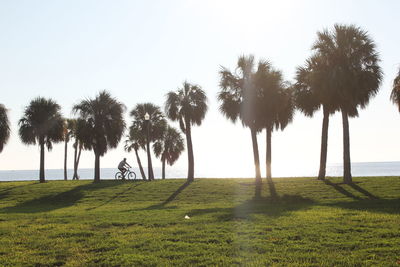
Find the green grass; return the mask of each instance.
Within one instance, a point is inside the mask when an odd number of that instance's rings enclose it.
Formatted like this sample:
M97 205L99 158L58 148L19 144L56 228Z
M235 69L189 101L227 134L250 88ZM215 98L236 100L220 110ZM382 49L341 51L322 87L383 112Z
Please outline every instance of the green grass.
M397 266L400 259L400 177L379 177L374 178L356 178L353 185L342 185L339 178L331 178L326 183L310 178L275 179L273 186L264 181L261 200L253 200L254 184L252 179L199 179L188 185L182 180L169 180L150 182L103 181L97 185L89 181L55 181L42 184L34 182L0 182L0 265L13 266L168 266L212 265L227 266L237 265L250 266L278 265L283 266ZM191 219L183 219L188 214Z

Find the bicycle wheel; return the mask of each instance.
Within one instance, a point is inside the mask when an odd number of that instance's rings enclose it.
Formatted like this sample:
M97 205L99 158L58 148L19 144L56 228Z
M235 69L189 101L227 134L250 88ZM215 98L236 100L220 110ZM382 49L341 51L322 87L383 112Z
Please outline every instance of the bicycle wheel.
M129 173L127 176L128 179L131 180L136 180L136 176L135 172L132 171L130 172Z
M129 180L136 180L136 173L132 172L129 172L128 177Z
M123 176L121 172L117 172L115 175L115 179L118 179L116 180L121 179L123 178Z

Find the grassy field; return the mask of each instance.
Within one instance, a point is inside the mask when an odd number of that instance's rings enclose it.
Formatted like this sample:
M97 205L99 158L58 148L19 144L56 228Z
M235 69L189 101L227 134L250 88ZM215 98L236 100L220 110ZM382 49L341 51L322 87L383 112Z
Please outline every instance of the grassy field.
M375 266L400 266L400 177L379 177L375 178L356 178L353 185L342 185L339 178L331 178L326 183L312 178L274 179L271 185L263 181L262 200L253 200L254 184L252 179L199 179L189 185L183 180L169 180L148 182L103 181L96 185L89 181L54 181L43 184L35 182L0 182L0 265L9 266L168 266L212 265L227 266L237 265L250 266L276 265L281 266ZM184 219L187 214L191 219Z

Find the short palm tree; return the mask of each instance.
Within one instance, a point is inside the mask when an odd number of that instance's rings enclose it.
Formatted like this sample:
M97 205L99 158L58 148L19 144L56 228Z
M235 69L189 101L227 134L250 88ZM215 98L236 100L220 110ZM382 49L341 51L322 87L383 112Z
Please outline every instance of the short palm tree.
M306 62L304 66L297 68L296 78L296 82L294 86L294 97L297 109L298 109L307 116L312 117L322 106L323 116L321 140L320 165L318 179L325 180L326 170L328 138L329 116L336 112L339 108L339 101L337 93L327 81L329 80L328 72L329 70L317 53L314 53Z
M260 122L266 128L266 179L272 179L271 168L271 161L272 155L271 150L271 140L273 129L280 129L282 130L292 121L294 112L294 106L291 87L288 82L284 81L282 73L279 71L274 69L270 63L266 61L260 61L258 65L258 69L256 73L256 79L255 83L258 91L257 106L260 113L257 117Z
M165 179L165 171L166 163L171 166L178 160L185 147L184 140L179 132L173 127L167 126L166 130L162 138L154 143L153 148L156 157L160 158L162 163L162 179Z
M3 106L5 105L0 104L0 152L2 152L5 144L8 142L10 135L10 123L8 118L7 109Z
M196 125L200 126L205 117L208 107L206 94L199 85L191 84L187 82L184 82L182 88L180 88L176 91L171 91L167 94L167 98L165 104L165 112L168 118L174 121L178 121L182 131L186 136L188 156L188 173L187 180L191 183L194 179L194 156L192 140L192 126Z
M85 121L81 119L70 119L72 122L72 138L74 138L74 142L73 146L74 150L74 167L73 180L79 180L78 169L79 164L82 150L83 148L83 144L85 136L85 131L84 133L85 125Z
M133 126L138 126L136 125L132 125L129 130L129 135L126 137L129 138L125 141L125 145L124 148L127 152L131 152L134 149L136 158L143 181L144 180L146 180L146 176L140 159L138 151L142 148L144 149L146 145L146 137L141 129Z
M67 180L67 159L68 147L68 143L73 134L73 130L75 121L72 119L66 119L64 122L63 136L64 140L64 180Z
M93 150L95 157L95 163L94 182L100 182L100 157L104 155L109 149L117 147L123 135L125 128L125 122L123 118L123 114L126 108L121 102L111 96L109 92L105 91L101 91L94 99L87 99L82 101L73 107L73 112L78 115L82 123L81 128L82 134L81 138L84 149Z
M343 128L343 137L344 183L352 183L351 169L349 127L348 117L357 117L359 113L359 108L364 108L368 105L370 98L377 94L382 78L382 72L379 63L379 57L373 40L369 37L368 33L360 28L353 25L342 25L336 24L331 32L327 30L318 33L318 38L313 48L319 55L329 69L328 79L326 80L339 96L339 106L342 114Z
M238 120L241 120L243 126L250 128L252 143L254 160L256 184L261 190L261 176L259 154L257 138L257 133L261 131L263 127L258 116L261 114L257 107L258 100L257 99L258 96L255 82L257 74L255 68L254 56L250 55L251 56L240 56L237 63L236 72L233 73L226 68L222 67L220 74L220 86L221 90L218 94L218 99L220 103L220 110L222 114L234 123ZM256 197L258 197L260 192L256 188Z
M150 144L162 138L163 135L166 128L167 123L164 115L159 107L151 103L145 103L141 104L137 104L134 109L130 112L130 116L132 116L133 120L131 128L137 129L146 139L146 148L148 159L148 177L149 181L154 180L154 173L152 165L151 153ZM150 117L146 121L146 113Z
M390 97L393 103L398 107L400 113L400 69L396 78L395 77L393 84L393 88Z
M39 174L40 182L45 182L45 173L44 169L45 163L45 145L50 152L54 143L63 141L64 120L60 112L61 108L56 102L51 99L47 99L39 97L32 100L29 105L25 108L23 117L19 120L19 135L23 143L30 145L34 145L38 144L40 147L40 172Z

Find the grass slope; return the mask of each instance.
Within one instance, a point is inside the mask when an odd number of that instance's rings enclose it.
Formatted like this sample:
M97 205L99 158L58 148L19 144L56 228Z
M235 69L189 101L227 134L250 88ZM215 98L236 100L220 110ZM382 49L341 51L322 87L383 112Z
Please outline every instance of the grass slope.
M182 180L169 180L150 182L103 181L97 185L87 181L54 181L43 184L32 182L0 182L0 265L9 266L62 266L158 266L173 265L184 266L197 265L206 266L210 265L229 266L233 265L256 266L266 265L299 266L398 266L400 258L400 177L380 177L376 178L355 178L354 185L342 185L339 178L330 178L327 183L310 178L274 179L273 184L264 182L261 201L252 200L254 193L253 179L199 179L188 185ZM191 219L183 219L186 214Z

